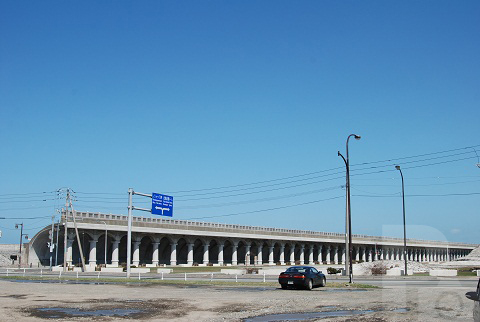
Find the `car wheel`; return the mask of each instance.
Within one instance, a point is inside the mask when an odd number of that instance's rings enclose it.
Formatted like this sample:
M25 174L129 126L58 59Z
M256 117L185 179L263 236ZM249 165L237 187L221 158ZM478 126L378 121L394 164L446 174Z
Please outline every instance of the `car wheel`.
M312 290L313 288L313 284L312 279L310 279L307 281L306 288L308 290Z
M320 287L325 287L326 285L326 279L324 276L321 280L320 285Z

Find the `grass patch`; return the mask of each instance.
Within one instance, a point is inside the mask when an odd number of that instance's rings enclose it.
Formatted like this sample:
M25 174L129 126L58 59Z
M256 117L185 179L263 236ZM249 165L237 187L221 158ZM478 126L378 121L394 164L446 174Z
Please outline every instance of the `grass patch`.
M278 282L246 282L224 281L220 281L213 279L213 281L205 280L201 281L197 280L166 280L148 278L139 280L139 279L133 277L129 279L121 277L122 278L87 278L81 277L77 278L69 276L60 278L51 276L20 276L0 276L0 279L9 280L55 281L73 281L99 283L120 283L139 284L177 285L219 286L242 287L273 287L278 288L279 286ZM361 288L365 289L380 288L376 286L365 284L353 283L327 282L327 288Z
M351 283L351 284L344 282L346 283L336 282L331 282L327 281L327 287L330 288L354 288L363 289L380 288L380 287L372 285L367 284L355 283Z
M421 273L413 273L413 276L430 276L428 272L423 272Z

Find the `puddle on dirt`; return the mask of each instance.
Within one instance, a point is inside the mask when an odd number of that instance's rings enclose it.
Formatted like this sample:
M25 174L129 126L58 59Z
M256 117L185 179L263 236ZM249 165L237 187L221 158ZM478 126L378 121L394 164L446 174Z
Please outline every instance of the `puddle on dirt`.
M411 310L408 308L399 308L391 310L392 312L401 313L409 312Z
M342 317L360 315L383 311L385 311L381 309L379 310L342 310L328 311L308 313L298 313L276 314L264 316L260 316L247 319L244 320L244 322L264 322L287 321L297 321L308 320L318 318L338 317ZM407 308L396 308L398 309L387 310L391 312L401 313L411 311ZM332 308L331 306L324 308Z
M143 310L131 309L115 309L93 310L81 310L77 308L38 308L33 311L37 311L35 315L38 317L56 319L60 318L79 317L100 317L98 316L107 317L127 317L134 314L143 313Z

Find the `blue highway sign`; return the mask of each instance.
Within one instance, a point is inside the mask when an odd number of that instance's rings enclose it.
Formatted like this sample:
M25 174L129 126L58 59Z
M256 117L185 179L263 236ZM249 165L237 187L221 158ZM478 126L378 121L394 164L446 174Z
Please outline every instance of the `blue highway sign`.
M174 197L156 193L152 193L152 204L151 213L157 215L169 216L172 217L173 215L173 198Z

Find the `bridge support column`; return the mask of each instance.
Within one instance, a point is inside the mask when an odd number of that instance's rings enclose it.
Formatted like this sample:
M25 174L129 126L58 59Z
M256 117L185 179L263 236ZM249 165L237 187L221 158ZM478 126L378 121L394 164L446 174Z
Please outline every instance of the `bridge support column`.
M138 268L140 261L140 247L141 241L139 240L135 240L133 243L133 258L132 265L137 266Z
M346 262L346 251L349 251L344 247L342 247L341 252L341 264L345 264Z
M258 245L257 252L257 262L256 264L261 266L262 264L263 266L263 244L259 244L261 245Z
M304 265L305 263L305 245L301 245L300 247L300 251L299 258L300 265Z
M285 246L286 245L282 244L280 246L280 265L285 265L285 259L284 261L285 255Z
M318 256L317 261L320 263L318 264L323 264L323 260L322 247L324 247L320 244L318 248Z
M177 264L177 243L171 243L171 248L170 265L172 266L176 266Z
M290 249L289 260L291 265L295 265L295 245L293 244Z
M238 260L237 256L238 244L236 241L232 246L232 265L234 266L238 265Z
M94 239L92 240L91 240L89 244L90 244L89 261L89 266L91 267L95 267L96 265L96 247L98 239Z
M224 245L223 243L219 243L218 246L218 264L222 266L224 265L223 250L224 252Z
M332 248L329 244L327 247L326 245L326 264L332 264L332 259L331 255Z
M251 264L251 245L249 244L246 245L245 262L246 267L247 266Z
M203 263L204 265L208 265L209 261L209 244L207 243L204 244L203 259Z
M159 245L159 242L153 242L152 244L153 250L152 259L152 263L153 265L158 266L159 260L159 253L158 249Z
M112 266L117 267L118 267L119 261L119 248L120 240L115 239L112 244L112 260L111 262Z
M192 243L188 243L187 246L187 265L189 266L193 266L194 258L193 250L194 246L194 244Z
M308 258L309 265L313 265L314 263L314 246L312 245L309 247Z
M269 254L268 265L274 265L274 246L272 245L273 246L269 246Z
M333 248L334 252L334 258L333 260L334 264L339 264L339 258L338 254L339 248L337 247L335 247Z

